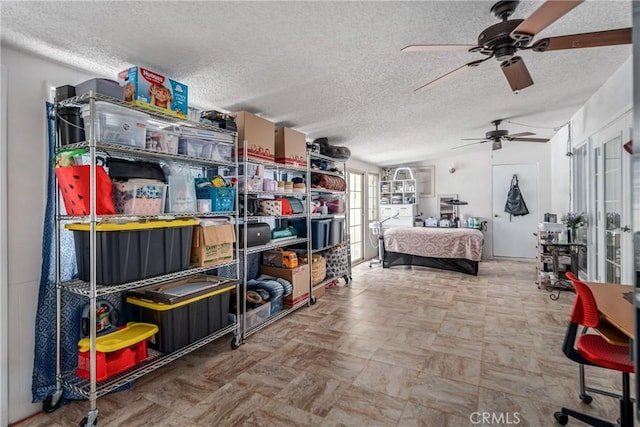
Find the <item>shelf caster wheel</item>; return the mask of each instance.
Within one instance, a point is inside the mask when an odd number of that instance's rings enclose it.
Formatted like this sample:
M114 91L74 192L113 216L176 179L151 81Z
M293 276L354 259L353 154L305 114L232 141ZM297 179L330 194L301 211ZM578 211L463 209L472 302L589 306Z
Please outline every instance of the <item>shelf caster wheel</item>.
M90 427L97 426L97 419L93 421L95 422L91 423L90 425L87 417L84 417L81 422L80 421L79 427Z
M592 396L585 394L580 394L580 396L579 397L582 402L588 405L592 403Z
M61 406L62 402L62 398L60 397L54 402L55 395L50 395L44 400L43 405L43 411L47 413L51 413L55 411Z
M313 305L317 302L317 298L314 296L312 296L310 300L310 304Z
M555 412L554 415L554 417L559 424L562 425L566 425L568 422L568 415L565 414L561 412Z
M240 337L238 336L234 336L231 342L231 348L234 350L238 349L240 346Z

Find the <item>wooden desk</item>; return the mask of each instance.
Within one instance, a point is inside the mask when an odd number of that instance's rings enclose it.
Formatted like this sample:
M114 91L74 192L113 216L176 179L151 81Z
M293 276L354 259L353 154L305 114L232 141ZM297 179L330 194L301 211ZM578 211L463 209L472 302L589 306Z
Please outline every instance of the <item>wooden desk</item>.
M626 344L628 344L628 339L634 339L634 327L635 309L633 303L624 298L625 293L634 291L634 287L629 285L614 284L608 283L585 282L593 294L602 320L606 321L603 325L603 331L599 331L607 338L607 322L623 334L628 338Z

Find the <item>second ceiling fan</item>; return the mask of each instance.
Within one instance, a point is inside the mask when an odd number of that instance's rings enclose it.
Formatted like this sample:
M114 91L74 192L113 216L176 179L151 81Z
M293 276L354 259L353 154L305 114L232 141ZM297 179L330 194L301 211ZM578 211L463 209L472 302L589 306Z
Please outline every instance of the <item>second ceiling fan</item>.
M546 138L532 138L531 136L536 134L529 132L525 132L514 134L509 134L508 130L498 129L503 120L495 120L490 123L495 126L495 130L487 131L484 138L466 138L462 140L471 140L475 142L452 148L454 149L463 148L472 145L484 143L491 141L493 151L501 149L503 141L513 141L546 143L550 140Z
M470 68L475 67L488 60L494 58L500 62L500 67L513 91L516 92L533 85L533 81L522 58L515 53L520 50L532 50L536 52L627 44L631 44L631 28L627 28L569 35L541 39L530 45L536 35L585 0L547 0L526 19L507 19L512 15L519 3L519 0L503 0L494 4L489 10L502 21L483 30L478 37L477 45L444 44L410 45L402 49L401 52L418 51L444 51L467 50L472 53L476 52L486 56L486 58L471 61L455 69L420 87L414 91L426 90Z

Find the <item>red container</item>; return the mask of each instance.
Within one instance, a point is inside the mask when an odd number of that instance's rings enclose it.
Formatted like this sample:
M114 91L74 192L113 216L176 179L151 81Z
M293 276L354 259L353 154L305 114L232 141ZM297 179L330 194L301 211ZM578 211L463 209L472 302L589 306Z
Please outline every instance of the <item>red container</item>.
M67 214L82 216L89 215L90 211L90 165L83 166L74 166L58 168L54 169ZM96 215L108 215L115 214L115 210L112 192L112 183L102 166L96 166Z
M143 340L126 348L108 353L96 351L96 381L102 381L133 367L140 362L147 358L147 340ZM78 351L78 367L76 371L76 375L86 379L90 379L90 351Z

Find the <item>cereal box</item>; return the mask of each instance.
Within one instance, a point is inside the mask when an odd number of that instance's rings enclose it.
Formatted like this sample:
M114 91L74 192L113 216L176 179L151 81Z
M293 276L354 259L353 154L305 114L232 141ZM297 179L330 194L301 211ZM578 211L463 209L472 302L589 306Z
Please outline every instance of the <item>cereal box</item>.
M141 67L133 67L122 71L118 75L118 81L121 86L124 86L124 97L125 101L136 103L152 110L170 114L182 118L186 118L188 111L188 86L179 82L177 82L162 75Z

